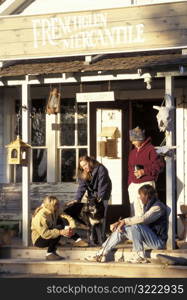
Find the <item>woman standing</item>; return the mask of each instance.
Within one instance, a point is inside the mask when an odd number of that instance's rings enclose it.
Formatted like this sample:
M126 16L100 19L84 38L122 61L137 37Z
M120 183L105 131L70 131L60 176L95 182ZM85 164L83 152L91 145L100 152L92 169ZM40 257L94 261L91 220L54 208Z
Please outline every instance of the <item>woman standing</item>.
M128 166L129 173L128 176L128 186L129 198L131 210L131 216L139 216L143 214L143 206L141 201L139 195L138 191L141 186L148 184L155 188L156 182L160 173L164 167L164 163L163 161L156 152L154 147L151 142L151 138L145 136L145 130L137 127L129 131L129 137L131 142L134 147L129 153Z

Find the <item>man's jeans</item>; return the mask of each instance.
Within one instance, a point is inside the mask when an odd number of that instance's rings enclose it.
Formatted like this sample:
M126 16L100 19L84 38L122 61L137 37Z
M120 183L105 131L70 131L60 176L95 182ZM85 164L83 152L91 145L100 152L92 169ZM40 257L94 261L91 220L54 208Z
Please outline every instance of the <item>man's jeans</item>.
M144 251L144 247L151 249L163 249L165 246L165 242L158 238L154 232L146 225L141 224L138 224L129 226L125 225L123 228L123 232L114 231L103 244L101 249L98 254L103 253L103 255L107 255L112 249L113 248L123 240L128 239L132 240L133 244L133 251L139 252L140 251Z

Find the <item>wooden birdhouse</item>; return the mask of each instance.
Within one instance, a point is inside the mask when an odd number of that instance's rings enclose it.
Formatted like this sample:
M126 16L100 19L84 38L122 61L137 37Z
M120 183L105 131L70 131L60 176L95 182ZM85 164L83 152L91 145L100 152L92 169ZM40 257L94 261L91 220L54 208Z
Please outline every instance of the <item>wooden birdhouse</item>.
M115 158L117 158L117 140L120 136L120 133L117 127L103 127L99 136L106 139L104 141L102 140L98 142L98 146L97 151L98 151L98 155L102 157Z
M5 146L8 150L8 164L13 164L28 165L29 161L29 157L30 151L31 146L30 145L23 142L20 138L20 136L17 136L17 139L9 144Z

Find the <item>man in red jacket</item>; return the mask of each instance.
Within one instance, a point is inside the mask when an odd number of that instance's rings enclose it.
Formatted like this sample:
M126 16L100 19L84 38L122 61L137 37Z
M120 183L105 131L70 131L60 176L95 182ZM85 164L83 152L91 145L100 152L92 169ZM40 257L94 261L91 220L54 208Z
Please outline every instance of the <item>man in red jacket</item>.
M159 173L160 173L164 166L163 159L162 161L156 152L154 147L151 143L151 139L149 136L146 140L145 131L138 127L137 127L129 131L129 136L130 140L135 147L130 151L128 162L128 168L129 172L128 179L128 187L130 206L131 212L131 216L137 215L142 215L143 211L143 207L139 197L138 191L141 186L147 184L152 185L155 189L155 182L157 181Z

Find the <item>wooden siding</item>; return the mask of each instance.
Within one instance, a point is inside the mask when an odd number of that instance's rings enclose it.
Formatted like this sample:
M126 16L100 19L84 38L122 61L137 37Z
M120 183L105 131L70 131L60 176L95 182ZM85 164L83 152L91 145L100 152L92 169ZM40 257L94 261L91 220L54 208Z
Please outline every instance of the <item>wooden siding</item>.
M34 183L30 185L30 188L31 212L38 206L42 203L43 198L47 195L51 195L55 196L63 203L75 199L75 193L77 189L77 184L73 183L64 183L50 184L46 183L42 184L34 184ZM1 184L0 189L0 213L21 213L22 201L22 184Z
M187 1L175 3L168 3L152 5L129 7L90 11L29 16L12 16L0 18L0 60L6 60L26 58L70 56L101 53L131 52L148 50L178 48L187 48Z

